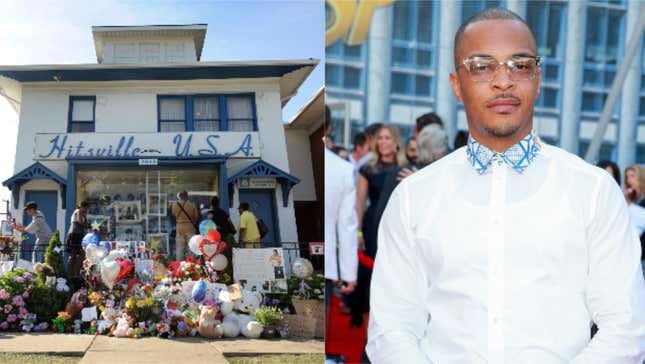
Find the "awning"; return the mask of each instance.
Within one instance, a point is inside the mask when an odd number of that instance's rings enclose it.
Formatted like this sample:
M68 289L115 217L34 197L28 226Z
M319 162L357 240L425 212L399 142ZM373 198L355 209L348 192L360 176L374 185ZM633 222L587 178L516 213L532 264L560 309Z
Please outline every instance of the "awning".
M227 181L229 192L229 207L233 207L232 203L233 199L234 187L236 181L241 178L275 178L280 185L282 189L283 206L288 207L288 198L290 191L294 185L299 184L301 180L262 160L259 160L247 166L227 179Z
M12 191L12 197L14 205L14 208L18 208L18 205L20 193L20 187L25 183L31 180L38 179L50 179L57 183L61 186L62 202L62 208L66 208L66 180L61 177L50 169L38 162L36 162L13 176L2 183L6 187Z

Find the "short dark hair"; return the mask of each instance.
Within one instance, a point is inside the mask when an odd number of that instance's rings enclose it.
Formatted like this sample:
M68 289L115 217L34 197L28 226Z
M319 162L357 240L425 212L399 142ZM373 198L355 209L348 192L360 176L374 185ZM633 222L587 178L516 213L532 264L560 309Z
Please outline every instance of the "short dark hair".
M429 112L420 116L416 119L416 126L415 128L417 132L421 132L421 130L425 127L432 124L436 124L444 128L444 124L442 120L437 114L433 112Z
M603 169L610 167L612 171L612 175L616 181L619 186L621 185L621 177L620 170L617 164L611 161L607 160L601 160L595 165Z
M523 18L508 9L496 7L485 9L474 15L465 21L459 28L454 37L454 55L455 69L461 61L457 59L457 51L462 40L466 28L470 25L477 22L489 20L505 20L518 21L525 25L531 35L534 44L536 44L535 37L530 27Z
M332 151L333 152L338 155L341 151L347 151L344 147L340 146L335 146L331 149Z
M384 124L382 123L374 123L367 126L364 131L367 138L371 138L375 137L378 131Z
M239 208L240 208L245 211L248 211L249 209L249 204L246 202L242 202L241 204L240 202Z
M219 197L217 196L213 196L211 200L211 207L214 208L218 208L219 206Z
M79 208L88 208L89 206L89 202L84 200L85 201L83 201L79 204Z
M353 149L355 150L357 146L364 146L367 141L366 134L362 132L356 133L353 139Z

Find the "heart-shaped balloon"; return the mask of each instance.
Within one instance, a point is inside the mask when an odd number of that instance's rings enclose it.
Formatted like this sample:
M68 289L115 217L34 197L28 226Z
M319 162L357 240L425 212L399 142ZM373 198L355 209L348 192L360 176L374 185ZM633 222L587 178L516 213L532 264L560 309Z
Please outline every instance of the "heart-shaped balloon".
M199 235L194 235L189 241L188 246L190 251L197 256L203 255L202 254L199 248L201 240L205 239L204 238L203 236Z
M117 260L117 262L120 266L120 271L116 279L116 283L122 279L126 278L131 277L134 271L134 264L129 260L123 260L119 259L121 260Z
M203 239L200 243L199 249L200 251L203 255L206 260L210 260L217 254L219 246L219 242L207 240L208 239Z
M87 245L85 249L86 257L92 265L93 265L97 264L100 260L100 258L98 252L98 248L96 244L92 243L91 243Z
M222 254L216 254L211 261L211 263L213 267L216 271L223 271L228 265L228 260L226 256Z
M216 229L216 227L215 223L211 220L202 220L199 226L199 230L201 235L206 236L211 230Z
M106 286L110 289L112 289L121 270L121 266L117 261L104 259L101 262L101 277Z
M107 256L107 253L108 251L105 246L98 246L97 249L97 254L99 258L99 262L101 258L102 259Z
M203 280L199 280L194 284L192 292L192 297L195 302L199 303L204 300L206 293L206 285Z
M216 229L212 229L207 233L206 238L210 241L220 241L221 239L221 234Z

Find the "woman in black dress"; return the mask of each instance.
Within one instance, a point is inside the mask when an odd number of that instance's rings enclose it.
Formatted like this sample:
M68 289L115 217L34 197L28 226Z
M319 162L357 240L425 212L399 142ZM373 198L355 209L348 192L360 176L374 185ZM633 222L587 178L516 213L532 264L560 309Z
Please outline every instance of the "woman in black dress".
M373 158L360 169L357 184L356 210L359 224L358 228L359 234L358 238L359 248L368 256L374 259L377 249L377 232L378 224L376 220L376 207L388 172L397 167L405 165L406 159L399 130L396 126L386 125L377 130ZM352 317L352 325L358 326L362 325L362 314L369 310L369 287L371 279L371 270L359 264L357 288L347 298L347 304L351 307Z
M82 283L80 272L86 254L82 248L82 241L90 226L87 220L87 215L89 207L89 203L86 201L82 201L73 213L71 219L70 231L67 237L67 243L68 251L70 255L68 264L74 285L76 286Z

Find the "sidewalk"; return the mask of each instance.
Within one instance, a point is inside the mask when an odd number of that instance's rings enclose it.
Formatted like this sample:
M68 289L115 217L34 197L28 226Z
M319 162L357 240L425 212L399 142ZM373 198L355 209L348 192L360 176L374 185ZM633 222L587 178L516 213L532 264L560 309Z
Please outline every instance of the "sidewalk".
M0 352L50 354L82 357L81 363L136 363L191 362L228 363L224 355L239 354L294 353L300 354L309 353L324 353L324 343L320 340L301 340L297 339L283 340L221 339L215 339L211 340L197 337L170 339L165 339L146 337L139 339L116 338L104 336L44 333L32 334L12 333L0 334Z

